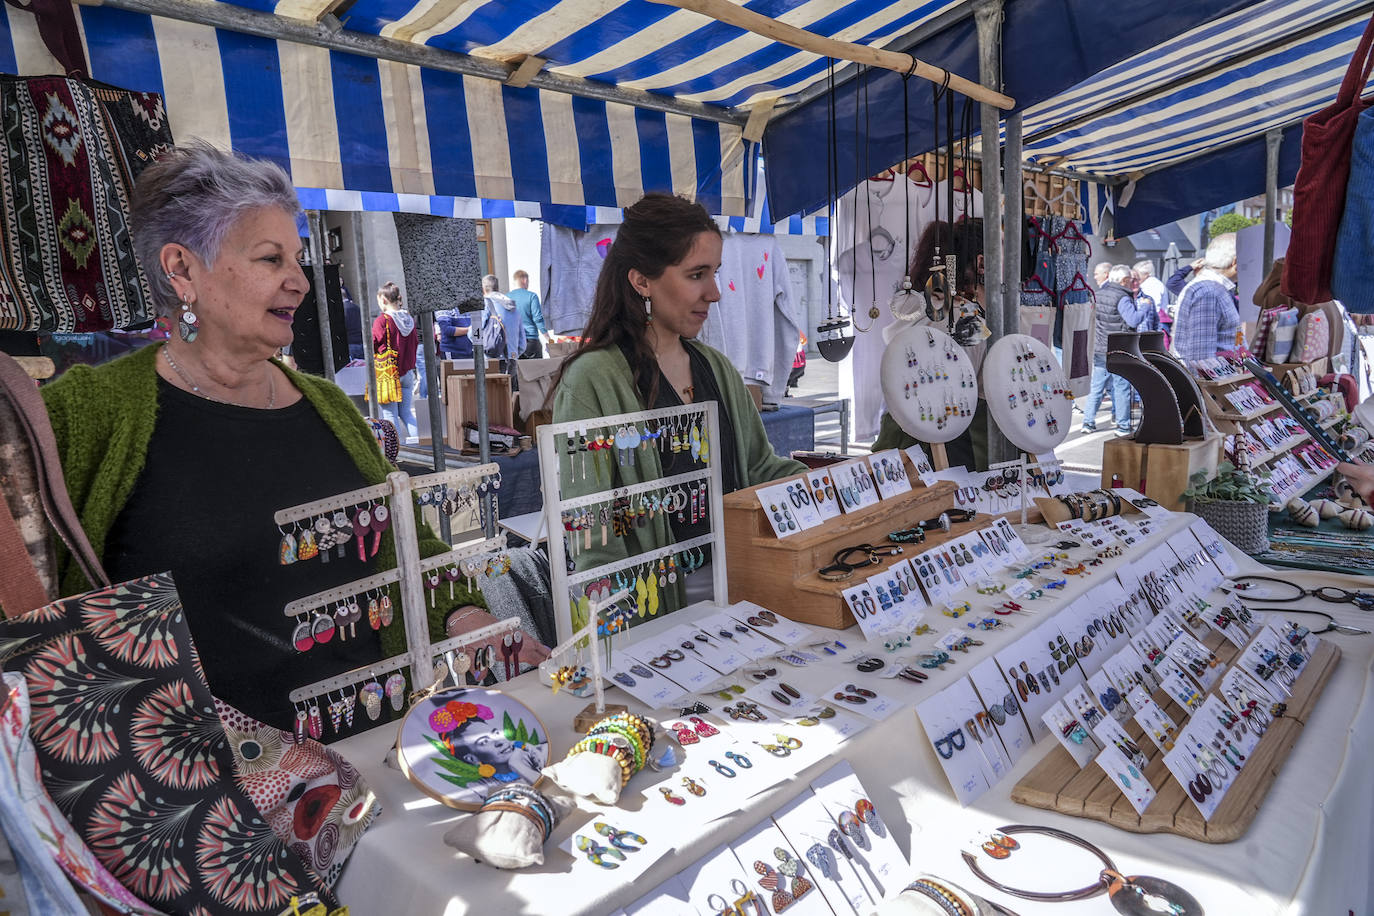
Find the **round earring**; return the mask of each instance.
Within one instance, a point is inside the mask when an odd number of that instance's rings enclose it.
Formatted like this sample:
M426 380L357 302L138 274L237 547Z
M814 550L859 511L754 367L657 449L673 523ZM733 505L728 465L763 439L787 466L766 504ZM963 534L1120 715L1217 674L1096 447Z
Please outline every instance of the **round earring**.
M189 294L183 294L182 299L181 311L178 317L178 331L183 341L187 343L193 342L197 337L200 327L198 316L192 311L192 304Z

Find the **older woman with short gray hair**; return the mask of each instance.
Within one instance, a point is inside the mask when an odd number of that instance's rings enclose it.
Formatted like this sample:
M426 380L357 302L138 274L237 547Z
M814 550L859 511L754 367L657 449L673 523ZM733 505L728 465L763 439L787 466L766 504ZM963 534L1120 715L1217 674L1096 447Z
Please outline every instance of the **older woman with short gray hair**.
M171 570L213 694L271 726L319 735L331 719L309 704L292 705L290 690L399 652L405 630L399 613L328 607L296 619L282 615L288 602L357 580L395 565L386 512L349 510L279 530L272 519L277 510L383 482L391 469L359 411L342 391L328 381L295 372L273 358L292 338L292 320L309 287L300 262L304 250L296 221L301 210L289 178L278 166L197 144L176 149L141 172L131 203L134 244L160 312L176 321L169 339L98 367L76 366L42 391L52 420L67 484L85 530L113 582ZM448 607L482 602L459 583L434 611L431 634L440 639ZM61 570L64 596L91 587L69 561ZM426 556L448 548L423 528L421 546ZM492 620L479 611L473 626Z

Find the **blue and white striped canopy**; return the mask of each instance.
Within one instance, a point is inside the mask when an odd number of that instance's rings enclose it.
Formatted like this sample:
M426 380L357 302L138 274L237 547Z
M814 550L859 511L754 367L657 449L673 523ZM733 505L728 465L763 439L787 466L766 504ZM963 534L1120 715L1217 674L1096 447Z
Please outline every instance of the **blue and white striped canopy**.
M783 214L810 213L903 155L903 81L897 73L872 72L840 85L833 110L824 92L828 61L671 6L640 0L338 0L176 0L177 16L225 9L298 28L337 10L344 30L421 51L457 55L486 67L516 67L530 54L544 60L542 73L575 88L648 93L677 105L677 114L560 91L542 82L520 89L480 76L248 34L220 22L219 27L114 8L135 0L108 0L106 5L76 7L93 78L164 95L175 137L200 137L278 162L290 171L307 205L475 216L529 215L576 223L656 189L686 194L745 228L814 229L814 221L780 221ZM1162 170L1297 120L1331 100L1369 8L1357 0L1199 0L1170 4L1137 0L1006 0L1003 39L1004 89L1025 112L1028 157L1088 173L1127 177ZM830 37L901 50L976 79L977 51L970 0L748 0L749 9ZM39 39L32 15L7 5L0 9L0 70L29 75L59 70ZM929 84L913 78L907 87L912 153L934 147ZM768 196L750 193L758 146L743 138L743 124L756 105L779 103L761 138L768 162ZM826 166L832 120L837 143L835 171Z

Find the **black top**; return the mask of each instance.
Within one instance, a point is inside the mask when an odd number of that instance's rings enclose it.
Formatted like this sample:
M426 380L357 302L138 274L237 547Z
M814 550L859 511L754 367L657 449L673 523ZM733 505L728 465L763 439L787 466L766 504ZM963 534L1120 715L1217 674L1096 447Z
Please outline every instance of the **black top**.
M740 476L737 464L736 439L733 423L724 404L718 383L707 359L697 348L684 342L684 347L688 353L693 391L693 405L715 400L717 405L719 424L719 441L710 444L710 456L720 463L723 492L728 493L740 489ZM662 471L665 478L706 467L699 459L693 458L690 451L683 451L662 457ZM696 524L691 523L689 513L681 523L675 514L669 519L675 542L680 542L709 533L709 519L703 514ZM661 409L685 404L672 384L660 371L657 398L651 409Z
M359 560L353 540L341 559L335 547L327 563L317 558L282 566L278 554L282 536L272 519L275 511L366 486L366 480L323 419L306 398L282 409L263 410L216 403L183 391L159 378L157 419L142 472L108 535L103 564L114 583L171 570L212 692L230 705L273 726L290 730L294 717L289 690L380 659L380 644L364 613L353 637L332 639L301 654L291 640L299 621L282 614L287 602L372 575L372 563Z

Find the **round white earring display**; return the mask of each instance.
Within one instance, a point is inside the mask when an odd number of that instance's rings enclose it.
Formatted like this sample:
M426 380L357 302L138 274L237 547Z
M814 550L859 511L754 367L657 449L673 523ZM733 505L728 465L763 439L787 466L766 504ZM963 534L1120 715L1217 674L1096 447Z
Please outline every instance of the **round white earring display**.
M888 411L904 431L921 442L944 443L955 439L969 427L977 407L978 389L977 374L966 352L944 331L923 325L912 325L895 335L886 347L882 358L880 379Z
M1040 455L1051 451L1066 439L1071 429L1073 400L1061 365L1048 346L1032 336L1016 334L998 339L989 350L983 364L983 382L989 409L998 427L1012 444L1026 453Z

